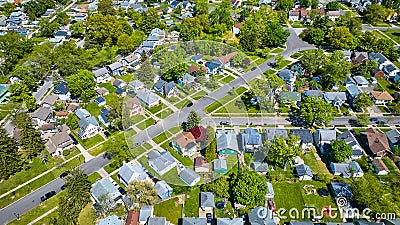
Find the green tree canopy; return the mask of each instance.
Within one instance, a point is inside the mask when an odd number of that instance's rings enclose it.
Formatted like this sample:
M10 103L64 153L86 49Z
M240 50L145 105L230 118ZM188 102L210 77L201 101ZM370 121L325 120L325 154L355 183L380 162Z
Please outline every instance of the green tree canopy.
M86 102L90 100L91 98L95 96L95 88L96 84L94 80L93 73L87 70L79 70L78 73L67 77L66 80L71 94L77 97Z
M260 176L257 172L247 169L242 169L236 177L236 178L231 181L232 191L236 201L241 204L245 205L250 208L256 207L264 204L265 200L265 195L267 191L266 181L264 177Z
M342 26L338 26L340 27L335 27L331 30L329 32L327 36L329 42L331 46L337 49L353 49L355 46L355 39L351 32L350 32L349 28Z
M186 130L188 130L196 126L199 126L201 123L201 119L199 115L198 116L197 112L192 110L189 114L187 120L186 126Z
M210 162L211 162L216 159L216 155L217 143L214 128L210 126L207 126L206 131L206 136L204 142L204 147L205 145L204 151L204 155L205 161Z
M364 92L359 95L359 96L354 99L354 105L359 109L365 109L374 105L374 103L368 93Z
M317 125L318 126L328 126L330 122L334 117L334 110L332 105L328 103L323 99L321 98L307 97L302 100L300 107L300 115L303 120L311 126Z
M291 163L294 157L299 155L301 150L301 148L298 143L299 139L300 140L300 136L289 135L286 141L283 136L279 137L274 137L274 140L272 142L266 141L262 149L265 153L269 162L273 165L279 167L284 168L286 165L286 163Z
M287 12L293 8L294 4L292 0L277 0L276 2L276 6L278 10L279 9L283 10Z
M229 188L229 183L226 177L222 177L220 178L215 180L211 182L206 183L201 186L201 190L205 192L212 192L217 196L221 198L229 198L230 194L229 195L230 186Z
M335 1L330 1L332 2L328 2L326 5L326 10L331 11L335 11L340 9L340 3Z
M347 144L344 140L335 140L331 141L331 148L328 150L330 154L331 159L335 162L343 162L349 159L352 154L352 147L348 145Z
M22 160L14 139L10 137L9 136L3 128L0 128L0 180L4 180L9 178L9 177L22 170L23 168L23 160Z
M143 182L139 181L132 181L129 185L127 189L127 193L130 197L132 201L139 204L139 207L146 205L153 205L158 198L157 192L154 188L154 186L152 182L146 181Z
M385 9L385 7L379 4L372 4L368 6L367 7L365 17L369 23L375 24L379 22L383 22L386 18L387 16L387 12Z

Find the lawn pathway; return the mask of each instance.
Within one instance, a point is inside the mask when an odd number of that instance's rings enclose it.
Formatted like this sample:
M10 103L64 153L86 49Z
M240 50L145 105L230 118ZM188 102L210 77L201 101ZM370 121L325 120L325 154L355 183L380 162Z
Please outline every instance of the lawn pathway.
M386 37L390 40L394 42L396 46L397 45L400 45L400 44L384 33L380 30L377 30L379 33Z
M32 225L44 218L56 210L57 210L58 206L57 206L53 208L48 211L35 219L26 225Z

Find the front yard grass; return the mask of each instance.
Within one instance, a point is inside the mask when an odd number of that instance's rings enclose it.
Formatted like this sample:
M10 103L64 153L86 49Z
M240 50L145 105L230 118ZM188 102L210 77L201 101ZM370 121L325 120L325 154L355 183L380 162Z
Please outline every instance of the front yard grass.
M168 107L164 104L162 103L158 105L151 108L149 108L149 111L154 114L159 112L160 111L165 108L166 108Z
M92 202L89 202L82 210L79 215L78 220L79 224L92 225L96 224L94 222L96 218L96 215L94 210L92 206Z
M281 48L276 48L270 52L273 53L279 54L283 52L283 49Z
M191 96L193 99L198 100L202 98L208 94L206 91L202 90L199 92L198 92Z
M102 178L100 174L97 172L94 173L88 176L88 179L93 185L97 180Z
M235 78L231 76L227 76L221 80L220 81L224 84L225 84L229 83L235 79Z
M153 125L155 121L153 118L148 118L148 119L141 123L140 123L137 125L135 126L141 130L144 130L149 127Z
M88 149L103 141L104 141L104 139L100 134L96 134L96 135L90 138L82 140L79 137L78 140L82 145L85 149Z
M187 107L187 105L191 103L191 101L187 99L185 99L175 104L174 106L178 108L178 109L182 109L186 107Z
M162 217L166 217L166 220L169 221L174 224L178 224L178 220L182 217L182 204L177 204L178 198L172 198L170 199L162 202L155 205L154 206L154 215L157 216Z
M383 89L384 90L385 90L391 94L394 94L394 90L391 87L391 86L390 82L383 78L378 78L377 81L378 79L378 83Z
M153 138L153 141L158 144L159 144L168 139L168 138L165 132L162 133L157 136Z
M173 114L173 110L169 108L166 109L155 115L159 118L162 119L163 119L167 117L172 114Z
M147 151L147 149L142 146L139 146L131 150L133 156L136 157L137 157L143 153Z
M137 115L133 116L130 118L130 119L133 124L136 124L140 122L145 120L146 118L146 117L140 114Z
M383 30L382 32L386 34L388 36L395 41L400 44L400 30Z
M185 195L185 204L184 211L185 217L198 217L199 215L199 202L200 188L196 187L197 188L193 188L189 193Z

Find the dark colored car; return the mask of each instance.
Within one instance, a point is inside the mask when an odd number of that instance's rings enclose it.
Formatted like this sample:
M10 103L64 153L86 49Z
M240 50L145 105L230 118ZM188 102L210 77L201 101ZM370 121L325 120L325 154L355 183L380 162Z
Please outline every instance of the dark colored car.
M250 70L253 71L257 69L257 67L254 67Z
M41 201L43 202L49 199L55 195L56 195L56 192L55 191L51 191L45 194L45 195L41 197Z
M212 221L212 214L211 213L207 213L206 216L207 219L207 223L211 223Z
M230 122L228 121L222 120L224 121L220 121L220 125L230 125Z
M186 106L189 107L193 106L193 103L191 102Z
M375 123L380 124L385 124L388 122L386 120L382 119L377 119L379 120Z
M60 178L63 178L69 175L70 173L70 171L67 171L63 172L60 176Z
M61 190L65 190L68 185L66 184L65 184L61 186Z
M372 122L374 122L378 121L378 118L370 118L371 123Z

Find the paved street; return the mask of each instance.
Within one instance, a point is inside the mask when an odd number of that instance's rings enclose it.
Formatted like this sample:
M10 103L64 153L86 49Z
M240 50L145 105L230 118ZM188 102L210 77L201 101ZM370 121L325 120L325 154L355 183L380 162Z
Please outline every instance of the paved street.
M65 183L63 179L57 178L43 186L37 190L27 195L23 198L4 208L0 210L0 224L6 224L12 220L16 219L16 214L20 216L32 209L36 207L40 204L40 197L46 193L52 191L56 191L58 194L61 190L61 186ZM103 167L109 163L109 160L103 158L103 155L99 155L99 156L82 165L81 167L87 175L89 175Z
M48 91L53 87L53 81L52 83L51 79L46 79L43 84L43 85L38 88L37 92L34 92L33 95L35 98L38 103L39 101L39 100L43 98L43 97L47 92Z

